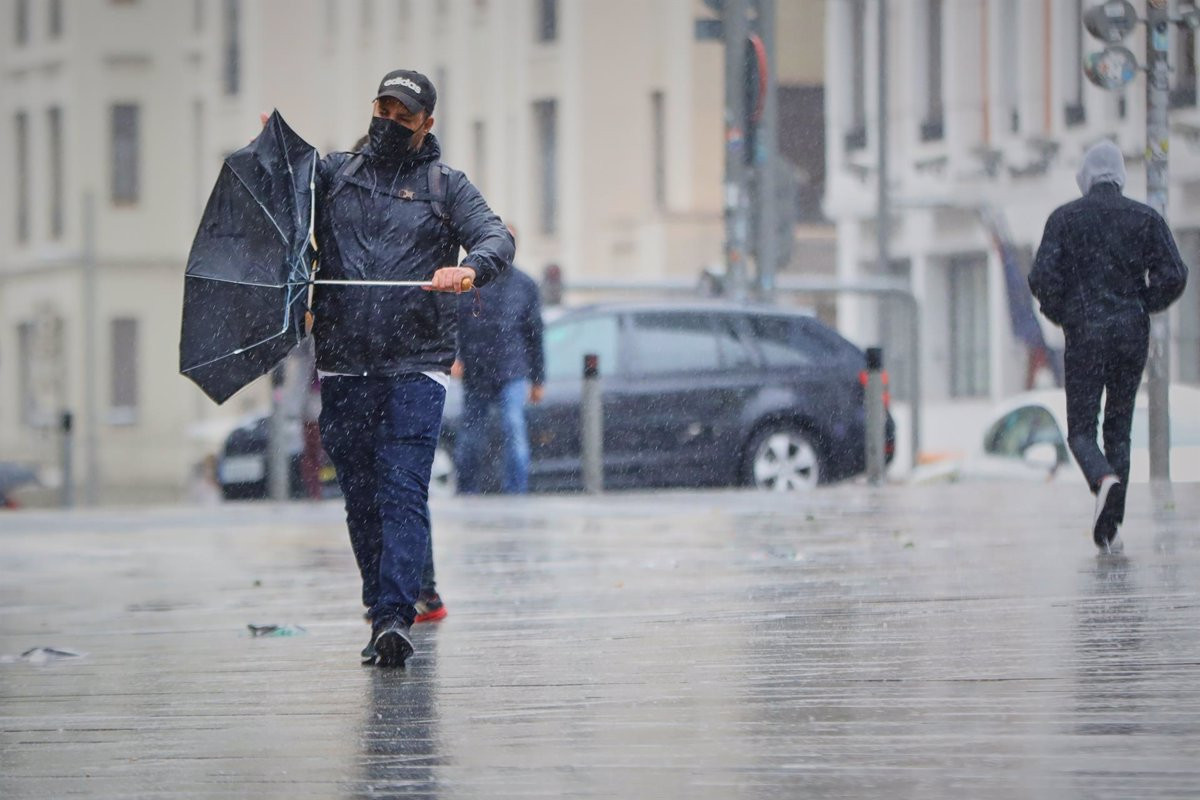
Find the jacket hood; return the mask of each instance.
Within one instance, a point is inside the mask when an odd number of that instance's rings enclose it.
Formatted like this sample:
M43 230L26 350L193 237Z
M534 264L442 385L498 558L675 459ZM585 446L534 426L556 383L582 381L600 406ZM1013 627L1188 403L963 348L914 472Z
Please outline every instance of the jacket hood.
M1123 155L1120 150L1113 142L1106 140L1094 145L1086 152L1083 163L1076 177L1081 193L1086 196L1095 185L1103 183L1115 183L1119 189L1123 189L1126 179L1126 174Z

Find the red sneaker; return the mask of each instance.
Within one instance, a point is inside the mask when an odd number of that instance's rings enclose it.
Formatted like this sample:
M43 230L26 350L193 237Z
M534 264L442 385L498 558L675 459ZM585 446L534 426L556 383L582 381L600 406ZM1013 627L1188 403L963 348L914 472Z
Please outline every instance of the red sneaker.
M434 594L431 596L425 596L419 599L415 605L416 615L414 620L414 624L418 623L433 622L443 619L448 615L448 611L439 595Z

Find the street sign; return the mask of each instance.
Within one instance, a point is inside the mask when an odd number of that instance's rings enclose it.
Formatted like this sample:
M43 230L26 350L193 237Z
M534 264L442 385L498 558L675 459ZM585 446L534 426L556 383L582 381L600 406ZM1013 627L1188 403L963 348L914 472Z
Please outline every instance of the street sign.
M1135 79L1138 68L1137 59L1129 49L1121 46L1110 46L1098 53L1092 53L1087 56L1083 67L1085 74L1094 85L1107 90L1116 90L1124 87Z
M1108 1L1087 11L1084 17L1085 28L1093 36L1109 44L1117 44L1130 34L1138 22L1137 12L1129 0L1108 0Z

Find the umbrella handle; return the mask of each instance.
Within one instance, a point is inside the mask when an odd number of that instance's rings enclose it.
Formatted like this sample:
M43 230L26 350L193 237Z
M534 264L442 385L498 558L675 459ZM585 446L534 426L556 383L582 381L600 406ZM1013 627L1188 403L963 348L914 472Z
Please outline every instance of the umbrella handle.
M468 277L462 279L460 292L468 292L472 290L474 286L473 278Z

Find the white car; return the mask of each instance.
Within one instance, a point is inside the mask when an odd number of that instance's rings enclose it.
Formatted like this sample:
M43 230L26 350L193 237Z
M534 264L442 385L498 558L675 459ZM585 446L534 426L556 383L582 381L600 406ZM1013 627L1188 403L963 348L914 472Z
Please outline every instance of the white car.
M914 471L911 481L915 483L939 481L989 480L1081 481L1081 473L1066 443L1066 399L1063 389L1033 391L1014 396L997 408L971 455L922 466ZM1200 482L1200 389L1173 385L1170 389L1171 479L1175 482ZM1131 483L1149 482L1148 421L1148 399L1143 387L1136 400L1131 439Z

